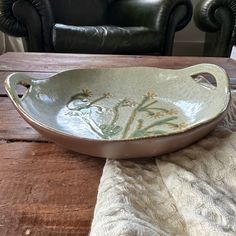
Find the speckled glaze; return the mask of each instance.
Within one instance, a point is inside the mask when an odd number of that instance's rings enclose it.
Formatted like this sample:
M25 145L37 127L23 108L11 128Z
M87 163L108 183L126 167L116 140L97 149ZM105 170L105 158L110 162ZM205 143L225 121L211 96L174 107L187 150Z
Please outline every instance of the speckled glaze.
M48 79L41 80L32 78L20 73L15 73L6 78L5 85L7 93L20 113L33 127L59 144L76 151L94 156L113 158L126 158L145 157L163 154L186 146L207 134L223 116L228 106L230 99L230 94L227 75L223 69L215 65L209 64L201 64L179 70L162 69L150 67L139 67L104 69L81 69L62 72ZM16 89L17 84L27 87L27 91L22 98L18 97ZM216 86L211 84L200 75L205 73L211 74L216 79Z

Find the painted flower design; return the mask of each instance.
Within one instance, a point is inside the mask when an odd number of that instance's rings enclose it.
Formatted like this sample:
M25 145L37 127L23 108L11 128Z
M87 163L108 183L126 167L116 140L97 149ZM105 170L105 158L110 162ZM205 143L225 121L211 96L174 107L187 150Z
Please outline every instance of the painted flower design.
M126 106L131 107L135 106L138 104L134 101L129 100L131 99L126 98L121 101L121 104L124 108Z
M86 97L91 97L92 96L92 92L90 90L86 89L82 89L81 96Z
M161 118L163 115L163 113L161 112L157 112L154 114L154 118L157 119Z
M156 112L148 111L148 113L147 113L149 117L156 119L158 119L162 117L163 116L163 112Z
M168 125L169 127L175 130L182 130L188 127L187 123L183 122L178 124L168 123Z
M154 92L150 91L149 91L143 96L150 98L155 98L157 96Z
M141 101L134 101L133 99L125 97L121 99L117 100L113 103L115 99L112 100L112 107L103 107L105 103L104 98L109 104L109 99L113 95L109 92L104 92L97 97L88 89L82 89L79 93L72 96L67 104L67 108L71 111L65 115L71 116L87 114L84 120L95 133L104 139L109 139L114 136L119 136L123 138L132 137L139 137L159 135L169 132L168 128L174 130L183 130L188 126L187 123L178 121L178 111L175 109L169 109L165 107L161 107L156 97L157 95L152 91L147 91L143 96ZM108 119L95 119L91 114L90 109L95 109L102 116L110 118ZM127 111L128 120L122 123L121 119L122 115L122 109ZM150 117L146 120L143 116ZM129 108L124 109L125 107Z
M170 110L165 111L165 114L170 115L174 115L178 114L178 111L174 109L170 109Z
M112 97L112 94L108 92L106 93L105 93L102 95L106 98L108 98Z
M178 125L178 129L181 130L186 129L188 127L187 123L183 122L179 124Z

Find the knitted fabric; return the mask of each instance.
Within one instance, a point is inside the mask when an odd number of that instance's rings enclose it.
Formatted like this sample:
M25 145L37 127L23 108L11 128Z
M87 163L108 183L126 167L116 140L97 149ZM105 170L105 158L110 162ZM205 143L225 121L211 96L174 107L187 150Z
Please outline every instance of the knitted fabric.
M136 160L107 160L103 172L100 182L94 216L91 228L90 236L150 236L169 235L214 236L218 235L225 236L231 236L236 235L236 131L236 97L236 93L232 95L232 101L226 117L207 137L188 147L170 154L155 158Z

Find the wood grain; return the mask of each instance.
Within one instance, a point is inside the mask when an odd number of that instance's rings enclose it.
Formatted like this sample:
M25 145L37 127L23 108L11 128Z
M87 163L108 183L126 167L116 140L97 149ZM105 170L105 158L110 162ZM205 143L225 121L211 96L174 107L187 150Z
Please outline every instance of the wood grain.
M22 119L11 103L3 87L3 82L7 76L13 72L22 72L36 78L47 78L58 72L70 69L81 68L90 68L136 66L151 66L177 69L200 63L213 63L223 67L231 78L232 87L236 85L236 62L228 58L161 57L147 56L128 56L65 54L19 53L8 53L0 56L0 236L7 236L30 235L39 236L76 235L81 236L88 235L95 205L97 189L105 160L86 156L68 151L48 142L46 138L37 133ZM18 89L20 95L24 90Z
M0 71L17 71L52 72L59 72L65 70L81 68L90 68L113 67L141 66L153 66L163 68L182 68L196 64L203 63L213 63L223 67L228 73L230 77L236 77L235 72L236 61L232 59L228 58L199 57L167 57L147 56L107 55L63 54L58 54L52 53L48 54L40 53L7 53L0 57Z
M1 152L0 159L0 236L11 236L24 235L30 231L30 235L88 235L90 225L96 200L97 189L105 160L88 157L64 150L53 144L43 144L18 142L16 143L0 143L0 148Z
M0 140L29 141L38 141L36 142L43 141L47 142L47 139L41 135L36 131L29 125L23 119L16 110L8 97L0 97Z

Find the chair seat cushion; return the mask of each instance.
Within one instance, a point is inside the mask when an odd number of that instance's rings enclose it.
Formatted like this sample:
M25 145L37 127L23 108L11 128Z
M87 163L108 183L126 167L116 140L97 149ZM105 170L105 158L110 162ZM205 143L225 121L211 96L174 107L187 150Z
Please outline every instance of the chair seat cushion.
M155 30L145 27L127 27L105 26L73 26L61 24L55 24L53 28L52 35L54 48L56 52L85 53L97 53L120 54L136 54L151 53L156 52L158 55L161 51L161 36L159 32Z

